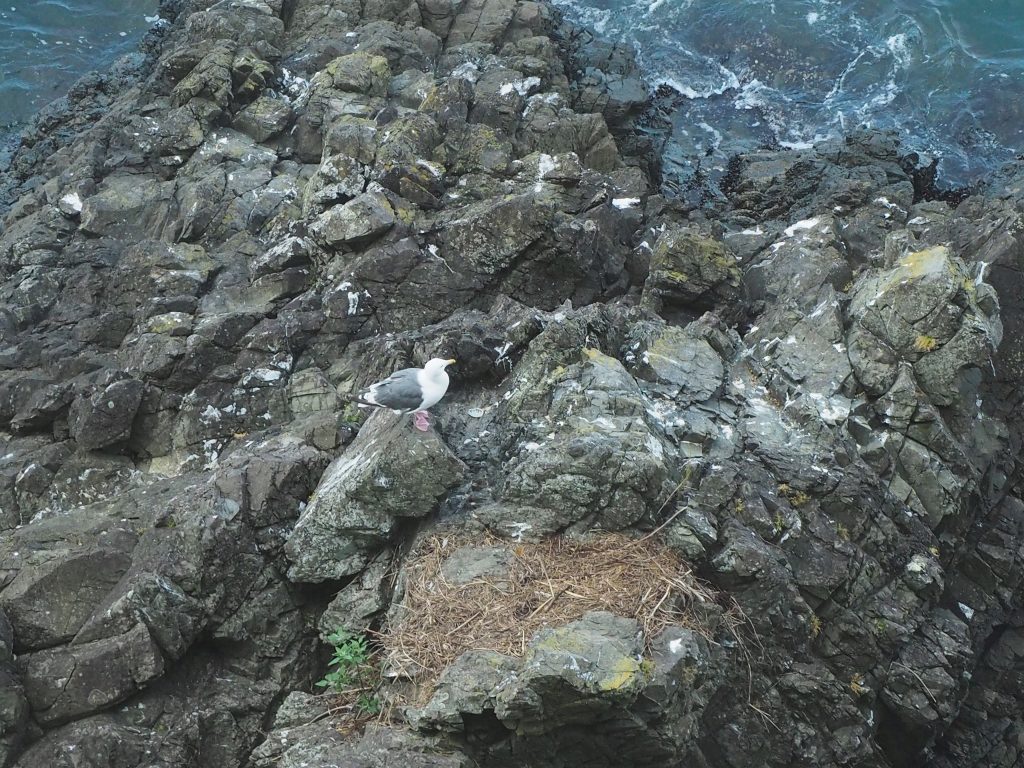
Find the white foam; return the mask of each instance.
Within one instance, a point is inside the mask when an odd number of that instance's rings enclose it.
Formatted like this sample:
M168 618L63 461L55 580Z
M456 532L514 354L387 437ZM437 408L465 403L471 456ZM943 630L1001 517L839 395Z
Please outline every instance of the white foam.
M653 80L655 88L662 85L668 86L688 99L703 99L723 94L731 90L739 90L741 86L739 79L734 72L718 64L718 68L723 78L720 84L710 86L704 89L699 90L669 75L663 74Z

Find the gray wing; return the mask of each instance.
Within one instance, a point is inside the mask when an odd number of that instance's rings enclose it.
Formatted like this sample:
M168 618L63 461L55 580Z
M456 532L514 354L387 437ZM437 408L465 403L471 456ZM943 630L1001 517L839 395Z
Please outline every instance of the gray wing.
M417 375L421 369L413 368L408 368L396 372L386 379L370 386L365 399L378 405L396 410L416 410L423 401L423 392L417 380Z

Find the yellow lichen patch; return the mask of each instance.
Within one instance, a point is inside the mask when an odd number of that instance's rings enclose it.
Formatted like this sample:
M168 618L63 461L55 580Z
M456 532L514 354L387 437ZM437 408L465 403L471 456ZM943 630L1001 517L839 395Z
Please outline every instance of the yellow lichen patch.
M816 614L812 614L809 623L810 634L812 638L816 638L820 634L822 627L822 621Z
M621 690L629 687L643 677L643 673L640 662L630 657L622 657L612 665L608 675L597 681L598 689L605 692Z
M685 283L689 281L689 276L684 272L673 270L665 271L666 278L673 282L680 283Z
M147 330L152 333L162 334L167 333L180 327L182 324L171 319L162 318L158 319L155 319L149 323Z
M583 355L591 362L595 364L604 366L617 364L617 360L596 349L588 347L583 349Z
M918 335L914 342L914 349L920 352L929 352L935 349L938 344L937 340L933 337L926 335Z
M581 654L585 651L587 647L579 635L565 628L560 628L553 631L548 635L537 642L534 647L538 650L551 651L560 651L570 653Z
M898 262L898 266L907 272L912 279L938 273L950 267L949 259L950 255L949 250L946 246L935 246L906 255Z

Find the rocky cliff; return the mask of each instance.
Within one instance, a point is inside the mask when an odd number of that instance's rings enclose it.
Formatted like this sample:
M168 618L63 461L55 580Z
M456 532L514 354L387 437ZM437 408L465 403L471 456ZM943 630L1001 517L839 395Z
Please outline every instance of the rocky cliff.
M82 82L35 121L4 178L0 276L0 765L28 768L454 766L1016 766L1024 757L1021 450L1024 349L1024 165L1010 167L965 201L928 200L916 169L890 137L862 133L806 151L763 151L732 159L720 199L697 208L659 194L657 117L630 53L563 23L551 6L529 0L174 0L140 54ZM507 616L524 629L506 651L470 649L424 677L398 664L388 639L418 611L415 585L486 583L498 596L554 577L515 569L551 541L611 541L629 552L638 538L670 572L656 627L597 602L560 622L544 618L573 582ZM434 356L456 357L452 387L427 434L387 412L367 416L344 399L359 387ZM372 685L380 722L350 723L331 695L312 695L328 661L323 640L338 628L371 635L383 676ZM645 585L646 569L573 548L580 572ZM422 550L458 540L431 578L416 580Z

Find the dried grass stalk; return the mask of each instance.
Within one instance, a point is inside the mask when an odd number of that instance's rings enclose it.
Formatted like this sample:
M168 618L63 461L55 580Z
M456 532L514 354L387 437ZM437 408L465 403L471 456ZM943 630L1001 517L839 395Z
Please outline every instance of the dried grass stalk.
M716 593L698 581L686 564L657 540L635 540L621 534L604 533L581 540L557 537L537 543L513 543L486 536L436 536L425 540L404 564L405 594L394 620L379 633L388 667L428 687L462 653L469 650L491 650L511 656L522 656L531 637L540 629L573 621L592 611L607 611L638 620L649 640L670 623L703 630L700 606L713 604ZM464 545L505 547L511 555L506 577L454 584L446 580L441 567L451 554Z

